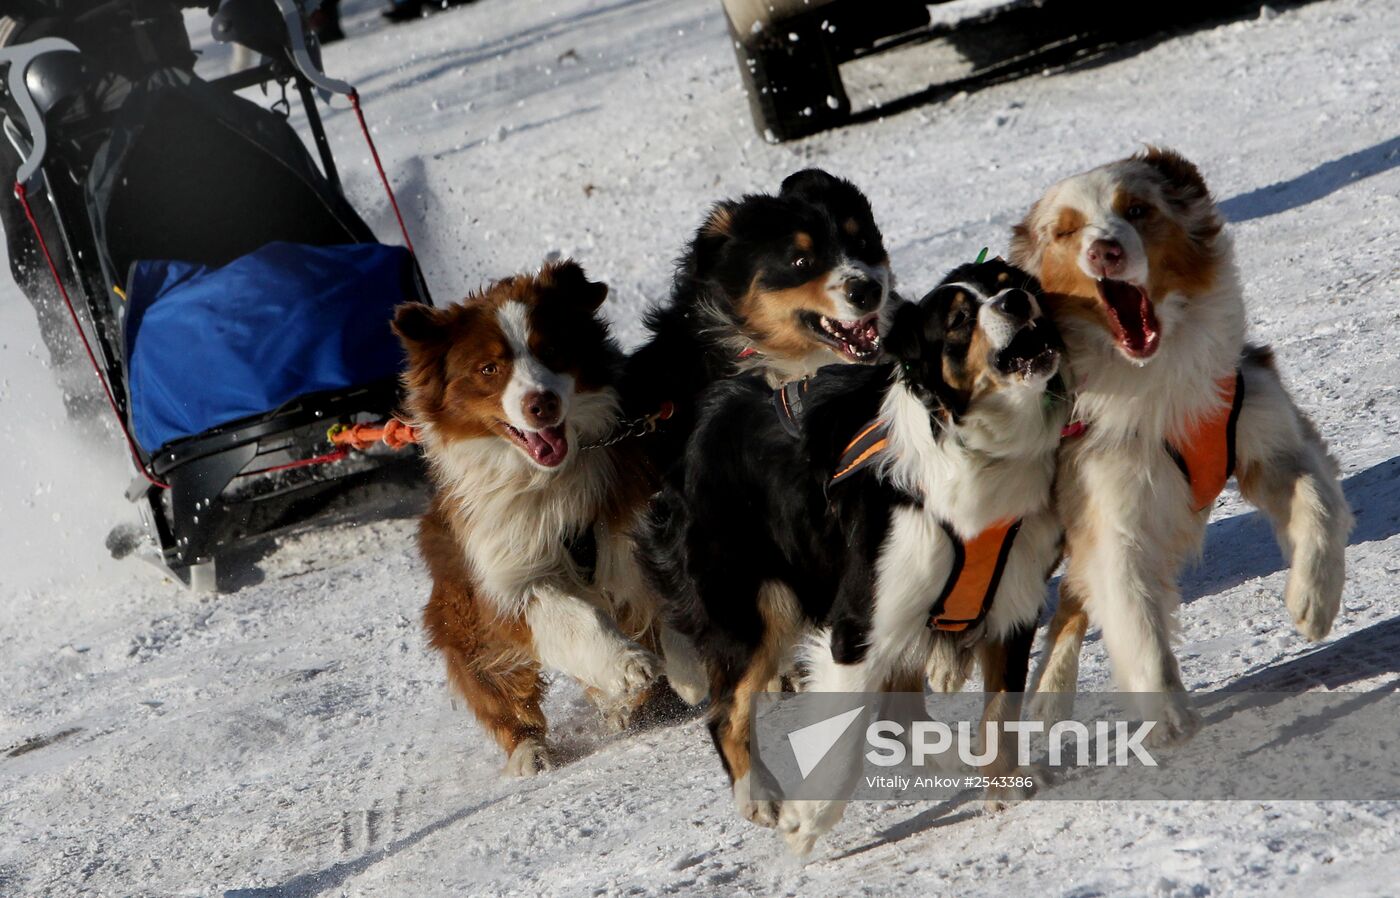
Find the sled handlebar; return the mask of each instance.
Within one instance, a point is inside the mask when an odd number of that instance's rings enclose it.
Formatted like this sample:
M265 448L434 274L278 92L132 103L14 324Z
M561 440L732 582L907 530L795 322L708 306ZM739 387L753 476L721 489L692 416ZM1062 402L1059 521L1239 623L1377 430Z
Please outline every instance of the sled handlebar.
M320 68L319 61L308 48L303 23L302 13L297 0L277 0L277 5L282 15L287 31L289 48L294 63L303 76L323 93L323 99L329 99L330 92L349 96L353 91L352 85L330 77Z
M0 49L0 66L8 66L8 91L18 106L28 129L30 148L26 156L21 149L23 160L16 174L16 182L28 186L41 166L47 151L47 134L42 116L27 81L30 66L38 57L54 52L79 52L77 47L67 40L54 37L46 37L27 43Z

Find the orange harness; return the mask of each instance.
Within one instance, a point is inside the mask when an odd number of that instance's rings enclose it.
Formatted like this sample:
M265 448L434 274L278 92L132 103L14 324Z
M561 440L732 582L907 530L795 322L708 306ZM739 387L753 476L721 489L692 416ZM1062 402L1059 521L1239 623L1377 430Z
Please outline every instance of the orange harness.
M984 619L996 594L1021 522L1017 520L1005 520L993 524L970 540L963 541L946 522L939 522L953 546L954 558L947 580L932 606L927 626L941 631L960 632L976 625ZM846 447L831 479L832 484L845 480L872 463L888 449L888 423L876 418L864 426Z
M1233 376L1224 378L1216 384L1223 401L1221 408L1196 423L1179 445L1167 440L1166 447L1168 453L1186 478L1192 493L1193 509L1198 512L1209 508L1216 500L1234 472L1236 461L1236 430L1245 392L1242 372L1237 369Z
M946 522L942 526L954 548L954 562L944 589L932 607L928 626L934 629L957 632L965 630L981 622L990 608L995 596L1021 522L1013 520L997 522L967 542L962 541Z
M1238 418L1244 401L1245 389L1242 371L1237 369L1234 374L1221 379L1216 386L1223 403L1218 409L1195 424L1179 443L1166 439L1163 447L1186 479L1192 495L1192 509L1198 512L1209 508L1218 497L1234 472L1236 461L1236 434ZM1062 439L1075 438L1087 431L1087 423L1076 420L1062 429Z
M839 483L852 476L878 459L888 448L888 423L878 418L866 424L846 447L831 478L830 484Z

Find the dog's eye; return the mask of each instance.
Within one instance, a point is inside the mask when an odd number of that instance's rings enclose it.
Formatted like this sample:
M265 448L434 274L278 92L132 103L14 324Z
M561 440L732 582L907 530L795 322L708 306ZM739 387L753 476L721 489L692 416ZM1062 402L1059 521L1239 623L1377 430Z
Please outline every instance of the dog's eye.
M1129 221L1143 219L1148 215L1150 210L1148 206L1139 202L1128 207L1125 212L1125 216Z
M491 377L497 374L499 370L499 366L493 362L489 362L480 366L479 371L482 376Z
M804 255L799 255L792 260L791 265L796 270L805 270L811 267L812 263L812 259L808 256Z
M1073 236L1079 232L1080 228L1074 228L1058 231L1055 233L1056 239L1065 239Z
M965 326L969 320L969 315L965 309L959 308L953 312L949 319L947 326L949 330L958 330Z

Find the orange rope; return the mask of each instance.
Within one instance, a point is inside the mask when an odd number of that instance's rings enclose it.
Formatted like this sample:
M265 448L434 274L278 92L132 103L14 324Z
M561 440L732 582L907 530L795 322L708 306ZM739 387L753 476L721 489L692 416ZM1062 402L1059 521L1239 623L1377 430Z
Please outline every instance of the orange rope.
M398 450L408 445L419 442L419 436L415 428L394 417L381 424L336 425L328 433L329 440L335 445L363 451L380 442L392 449Z

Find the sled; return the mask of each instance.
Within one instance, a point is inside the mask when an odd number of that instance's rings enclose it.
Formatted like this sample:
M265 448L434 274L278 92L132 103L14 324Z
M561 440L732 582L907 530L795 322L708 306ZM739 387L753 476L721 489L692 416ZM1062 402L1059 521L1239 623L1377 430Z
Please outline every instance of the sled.
M414 449L353 452L333 440L336 429L385 420L397 409L401 350L390 328L394 305L430 299L410 247L381 244L346 199L316 101L346 95L359 115L358 97L350 86L325 76L294 0L226 0L213 22L215 38L247 45L263 56L255 68L208 82L182 68L163 68L136 82L118 104L92 102L87 92L97 77L75 45L54 37L0 50L13 106L3 120L4 135L22 158L16 189L131 454L136 474L125 494L140 509L148 558L195 589L213 589L217 561L240 546L295 528L366 513L374 504L400 512L416 511L423 494L422 463ZM300 100L316 159L290 125L289 91ZM276 99L270 110L235 93L258 84ZM140 548L119 529L108 541L115 555ZM43 204L53 224L41 228L32 210Z

